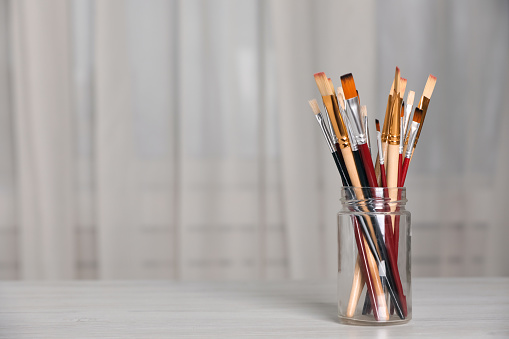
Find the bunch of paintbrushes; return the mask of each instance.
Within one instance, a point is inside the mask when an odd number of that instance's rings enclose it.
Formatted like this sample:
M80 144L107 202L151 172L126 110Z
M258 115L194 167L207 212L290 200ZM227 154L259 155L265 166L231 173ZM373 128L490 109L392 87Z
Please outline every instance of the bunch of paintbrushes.
M375 121L377 133L377 158L373 165L368 125L369 121L366 105L362 107L352 74L341 75L341 85L336 92L332 82L323 72L313 75L321 95L326 114L322 115L317 101L313 99L309 103L316 117L339 172L343 184L355 199L369 199L372 191L364 188L384 187L395 188L404 186L406 175L418 141L437 77L430 75L418 104L412 114L415 92L409 91L406 102L404 98L407 80L401 77L399 68L396 68L395 76L389 95L382 130L378 120ZM352 317L358 304L364 285L367 287L363 310L364 315L372 311L376 320L387 321L394 310L402 320L407 316L407 306L397 266L399 230L399 217L386 214L384 225L380 225L379 219L369 216L370 206L359 206L355 212L367 212L366 216L353 216L354 231L358 254L347 312L347 316ZM387 199L394 202L401 198L398 194L398 189L389 190ZM387 206L387 212L394 212L394 207ZM388 292L390 298L386 301L384 290Z

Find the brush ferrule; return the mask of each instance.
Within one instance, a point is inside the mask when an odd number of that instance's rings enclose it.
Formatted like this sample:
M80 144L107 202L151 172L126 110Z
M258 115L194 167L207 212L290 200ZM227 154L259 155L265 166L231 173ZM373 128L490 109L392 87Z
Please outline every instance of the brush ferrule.
M327 144L331 152L331 153L335 152L335 147L330 134L328 131L326 124L323 118L321 113L317 114L315 116L319 124Z
M402 132L402 136L400 137L399 148L399 153L401 154L403 153L404 145L404 132ZM401 128L403 129L404 116L400 118Z
M340 149L346 148L350 146L348 135L348 131L344 125L343 118L341 117L337 101L334 95L326 95L321 97L326 107L328 112L334 114L330 114L332 121L334 116L336 130L335 131L335 135L337 136Z
M387 142L391 145L399 145L400 141L400 114L402 107L401 102L401 98L395 98L393 103L393 107L392 109L390 122L388 130Z
M369 132L368 121L368 116L366 115L367 116L363 116L364 128L364 132L366 136L367 144L369 149L371 150L371 144Z
M382 148L381 132L377 131L377 144L379 157L379 161L380 165L383 165L384 163L384 157L383 153Z
M351 122L347 115L344 120L345 121L346 127L350 136L350 142L352 150L353 151L357 151L358 149L357 143L352 131Z
M346 100L346 113L351 122L351 126L353 134L353 138L355 138L358 145L364 144L367 142L366 137L364 130L363 121L360 114L360 108L359 101L358 97L354 97Z
M406 153L405 156L406 158L410 158L412 153L412 151L416 138L420 123L413 121L411 124L410 129L409 136Z
M333 144L337 143L337 137L335 134L330 117L327 110L327 108L324 104L324 108L326 111L325 118L322 119L325 120L328 132L332 139Z
M404 118L403 123L401 127L401 135L404 140L408 131L410 118L413 106L411 104L407 104L405 107Z

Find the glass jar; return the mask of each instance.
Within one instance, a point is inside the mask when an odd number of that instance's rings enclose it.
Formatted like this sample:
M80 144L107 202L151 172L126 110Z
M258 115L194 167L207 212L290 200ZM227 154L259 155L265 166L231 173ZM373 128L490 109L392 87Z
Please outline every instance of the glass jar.
M380 325L407 323L411 318L412 314L411 291L411 235L410 212L405 210L406 196L406 188L397 188L343 187L342 192L342 209L338 214L338 316L342 322L353 324Z

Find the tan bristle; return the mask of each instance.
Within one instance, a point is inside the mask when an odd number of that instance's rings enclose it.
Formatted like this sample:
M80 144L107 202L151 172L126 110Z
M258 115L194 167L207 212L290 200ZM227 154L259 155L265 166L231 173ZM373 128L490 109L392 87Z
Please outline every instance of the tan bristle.
M338 88L341 89L341 93L338 89L338 96L337 94L338 101L342 109L345 110L345 108L344 95L341 87Z
M347 100L349 99L357 96L357 93L353 77L351 73L341 76L341 81L344 92L345 98Z
M329 87L333 94L334 92L335 94L335 89L333 84L331 78L328 78L328 81Z
M413 119L414 122L421 123L423 111L420 109L416 107L414 112Z
M400 98L403 99L406 88L407 83L407 79L403 78L400 78Z
M366 105L362 105L364 106L361 106L360 111L360 113L362 117L367 116L367 109Z
M415 94L415 92L413 91L409 91L407 98L407 104L412 105L413 105Z
M344 98L344 92L342 87L340 85L337 90L338 96L339 94L343 95Z
M380 132L380 124L378 119L375 119L376 128L377 132Z
M394 80L393 80L390 91L389 95L392 95L394 90Z
M317 100L313 99L308 101L312 109L314 114L316 115L320 114L320 110L318 105Z
M399 67L396 67L395 75L394 80L394 91L397 93L399 93L400 88L399 84L400 80L400 71Z
M433 92L434 88L435 87L437 78L434 76L430 74L427 81L422 95L430 99Z
M314 74L315 81L320 92L321 96L331 95L330 91L330 87L326 76L324 72L322 72Z

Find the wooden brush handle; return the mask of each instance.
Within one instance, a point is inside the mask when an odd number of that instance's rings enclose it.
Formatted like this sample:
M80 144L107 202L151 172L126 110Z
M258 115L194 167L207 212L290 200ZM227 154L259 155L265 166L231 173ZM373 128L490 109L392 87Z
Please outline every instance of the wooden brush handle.
M386 166L387 170L387 179L388 187L398 187L399 153L399 145L388 145ZM391 199L396 200L398 195L393 196L391 194L398 194L395 192L390 192L390 193Z
M346 315L348 317L353 317L356 308L365 282L361 269L361 260L358 254L354 271L354 275L352 283L352 287Z
M378 280L378 276L373 276L372 272L373 273L376 268L376 262L374 268L366 250L366 246L359 224L354 222L354 232L360 260L361 260L361 265L360 265L366 285L367 285L367 291L372 303L374 311L374 316L377 321L382 319L379 313L380 308L378 303L379 299L378 295L375 288L375 283L373 280Z
M351 184L355 187L362 187L359 177L357 173L357 169L355 163L355 162L352 151L350 147L347 147L340 150L342 154L348 174L350 177Z
M389 188L393 188L398 187L398 176L399 164L398 166L399 158L399 145L393 145L388 145L386 166L387 170L387 184ZM389 192L389 196L392 201L397 201L397 189L391 189ZM395 207L394 204L391 204L390 209L391 213L395 211ZM391 215L392 222L394 226L394 215Z
M370 272L373 282L377 302L371 304L375 314L375 307L378 307L379 320L388 320L389 316L389 310L387 307L385 296L381 282L381 277L380 279L377 263L371 251L367 247L367 242L363 237L364 246L366 250L369 264Z

